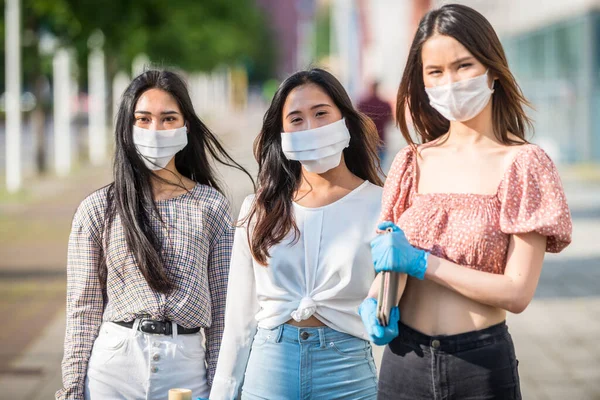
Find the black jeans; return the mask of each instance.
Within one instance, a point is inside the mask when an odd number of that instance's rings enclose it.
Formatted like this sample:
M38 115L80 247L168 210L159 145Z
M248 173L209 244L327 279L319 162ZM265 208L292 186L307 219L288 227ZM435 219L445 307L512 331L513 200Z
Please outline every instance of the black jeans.
M518 362L515 355L513 343L506 324L504 322L482 330L447 336L429 336L419 332L399 322L399 335L385 349L380 369L378 399L437 400L462 400L521 399L518 371Z

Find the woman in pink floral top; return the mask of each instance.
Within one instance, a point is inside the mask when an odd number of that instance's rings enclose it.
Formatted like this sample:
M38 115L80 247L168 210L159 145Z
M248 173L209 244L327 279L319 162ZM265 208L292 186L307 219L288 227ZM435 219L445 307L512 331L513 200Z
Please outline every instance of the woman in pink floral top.
M373 283L370 295L361 306L360 314L373 341L390 344L385 351L380 372L379 399L521 399L515 349L505 323L506 312L521 313L533 297L540 275L545 252L559 252L570 243L572 226L569 210L556 168L544 151L525 140L525 128L531 124L523 108L528 105L509 69L503 49L491 25L481 14L465 6L447 5L430 12L422 19L411 49L398 94L397 119L403 135L410 144L396 156L384 188L380 230L390 230L373 241L372 249L376 272L393 271L401 274L400 322L384 328L374 319L378 282ZM415 131L422 144L417 146L412 140L405 116L408 109Z

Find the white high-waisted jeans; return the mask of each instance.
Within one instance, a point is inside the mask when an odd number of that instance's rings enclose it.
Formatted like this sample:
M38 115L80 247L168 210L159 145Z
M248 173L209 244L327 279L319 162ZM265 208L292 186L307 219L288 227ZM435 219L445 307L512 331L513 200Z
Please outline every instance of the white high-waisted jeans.
M209 390L207 382L202 330L195 334L178 335L175 323L172 336L147 334L138 330L139 320L136 320L132 329L109 322L104 322L95 341L89 362L85 384L85 400L109 400L118 399L135 400L166 399L170 388L182 388L191 389L193 398L201 397L208 398Z

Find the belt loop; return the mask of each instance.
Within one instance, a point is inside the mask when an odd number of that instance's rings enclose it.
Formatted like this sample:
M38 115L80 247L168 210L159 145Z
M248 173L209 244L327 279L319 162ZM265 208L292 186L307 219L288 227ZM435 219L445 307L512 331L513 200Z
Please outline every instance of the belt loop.
M282 325L278 326L277 331L276 337L275 340L276 343L280 343L282 339L284 327L283 323Z
M325 332L324 328L318 328L319 337L320 341L320 348L325 348L326 346L326 341Z
M173 339L177 339L178 333L178 326L175 322L171 321L170 323L171 327L171 335ZM167 324L169 323L168 321Z
M130 333L129 334L133 337L135 337L139 328L140 322L141 320L138 318L136 318L133 323L133 325Z

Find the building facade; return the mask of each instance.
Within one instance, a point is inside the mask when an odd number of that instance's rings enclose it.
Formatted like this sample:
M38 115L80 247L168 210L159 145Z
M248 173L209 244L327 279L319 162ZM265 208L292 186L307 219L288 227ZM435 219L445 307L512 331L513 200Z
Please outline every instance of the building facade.
M488 18L496 30L504 46L511 69L527 98L532 102L534 108L530 113L535 123L535 133L531 140L546 148L557 161L568 163L600 161L600 0L551 0L531 1L509 0L495 1L470 0L458 2L475 8ZM435 6L445 3L437 0Z

